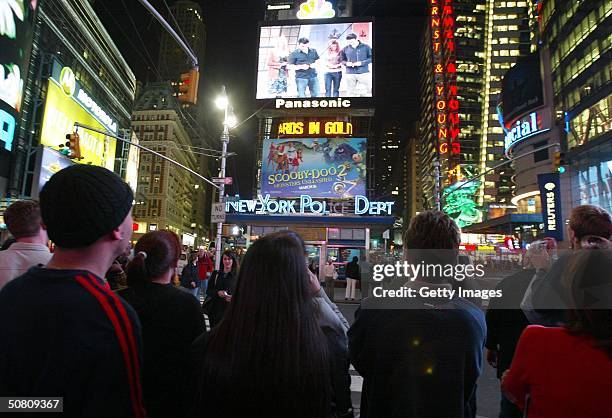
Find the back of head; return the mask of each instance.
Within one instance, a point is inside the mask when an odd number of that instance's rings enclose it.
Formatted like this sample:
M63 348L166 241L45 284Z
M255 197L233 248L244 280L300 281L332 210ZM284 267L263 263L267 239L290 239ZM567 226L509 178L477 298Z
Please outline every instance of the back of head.
M596 346L603 350L612 358L612 273L612 250L606 249L581 250L572 254L563 277L564 286L569 293L567 297L570 307L568 314L567 329L574 334L590 336L594 338Z
M80 248L87 247L122 224L131 211L133 200L133 193L130 187L116 174L104 168L91 165L77 164L60 171L53 175L43 188L40 194L40 204L43 222L47 228L49 237L59 248Z
M438 211L425 211L414 217L403 235L405 257L413 264L422 263L426 265L431 265L431 271L437 271L447 264L453 265L457 264L458 251L460 243L460 230L454 221L445 213ZM430 282L449 281L441 278L441 274L429 274L425 277L419 278Z
M325 344L321 331L316 321L303 244L299 236L290 232L279 232L264 236L253 243L246 253L240 268L235 293L227 311L218 328L213 331L206 355L207 380L224 400L245 399L242 405L222 405L235 412L273 406L276 416L309 417L324 417L329 406L328 389L328 372Z
M40 207L38 202L22 200L13 203L7 208L4 215L4 219L8 229L15 239L34 237L38 235L41 229L41 224L42 220Z
M582 205L575 208L571 211L569 226L574 233L576 241L580 241L587 236L596 236L608 239L612 238L612 220L609 213L602 208L591 205Z
M181 253L180 241L175 233L167 230L159 230L146 233L138 240L134 248L135 256L127 266L128 285L132 286L148 282L161 276L168 272L168 270L176 266Z

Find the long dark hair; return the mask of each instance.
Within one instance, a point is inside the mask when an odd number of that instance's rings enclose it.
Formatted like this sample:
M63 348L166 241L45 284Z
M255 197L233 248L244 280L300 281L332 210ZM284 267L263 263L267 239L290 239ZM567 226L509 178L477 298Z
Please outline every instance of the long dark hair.
M166 230L159 230L146 233L138 240L134 248L135 257L131 260L127 267L127 276L128 286L132 286L149 281L153 278L157 278L165 273L174 265L176 265L181 253L181 245L177 235L173 232Z
M227 250L222 253L220 266L218 271L222 272L224 271L223 256L224 256L228 257L232 259L232 265L231 272L232 276L236 277L238 273L239 267L239 262L237 256L233 251Z
M572 255L563 279L566 288L569 294L570 310L568 308L566 328L570 333L577 335L587 335L594 339L596 347L600 348L612 358L612 298L610 297L612 288L612 277L610 273L612 269L612 251L599 249L582 250Z
M330 412L330 382L325 339L316 321L308 273L304 257L304 247L293 233L277 232L259 239L247 251L239 273L235 293L223 320L211 335L204 358L203 383L199 408L212 417L231 417L265 410L268 417L317 418L327 417Z

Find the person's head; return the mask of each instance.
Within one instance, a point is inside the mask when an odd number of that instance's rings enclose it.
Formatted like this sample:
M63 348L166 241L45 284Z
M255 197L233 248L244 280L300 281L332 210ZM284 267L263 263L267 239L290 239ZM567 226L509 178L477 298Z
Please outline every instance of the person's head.
M612 220L609 213L602 208L591 205L582 205L574 208L571 212L568 231L571 243L574 248L580 248L580 243L584 237L589 236L601 237L609 240L612 236Z
M358 259L359 260L357 256L355 256L352 258L352 262L354 263L358 263Z
M146 233L138 240L134 248L135 253L134 257L127 267L128 286L132 286L148 282L169 282L177 266L181 251L180 241L175 233L167 230L158 230Z
M209 377L224 393L218 394L224 398L241 397L248 393L250 399L257 399L256 406L274 403L276 416L309 417L321 417L326 415L330 400L328 390L328 367L324 338L316 320L310 279L304 258L305 250L301 240L296 234L284 231L269 234L255 241L248 249L241 265L233 298L220 324L213 330L205 357L205 368ZM310 399L305 407L296 410L295 405L303 399ZM241 405L227 405L232 412ZM278 391L289 394L278 399ZM258 383L253 385L254 377Z
M333 39L329 41L327 50L328 50L329 53L335 54L340 52L340 47L338 41L335 39Z
M221 269L229 273L230 271L235 275L239 267L239 265L236 254L232 251L227 251L223 252L222 259L222 264Z
M404 257L410 262L415 264L419 263L423 263L435 265L457 264L457 259L460 242L460 231L456 223L446 214L440 211L425 211L415 216L410 222L408 228L403 232L404 252ZM441 280L430 275L426 280L434 282Z
M612 357L612 274L612 251L596 249L597 250L582 250L572 254L564 274L563 281L569 293L568 297L570 309L568 309L566 327L570 332L580 335L586 335L594 338L596 345Z
M351 33L346 36L347 43L354 48L356 48L359 44L359 39L358 41L357 36L355 33Z
M532 242L527 250L525 258L525 267L531 267L537 270L548 270L553 260L553 256L555 255L556 244L555 239L547 238L545 239Z
M309 40L306 38L303 37L298 39L298 43L297 48L301 51L305 53L307 53L309 49Z
M40 194L40 204L43 223L46 227L49 237L56 244L56 252L69 252L77 259L94 257L98 260L108 261L108 269L114 259L125 251L130 242L133 229L131 212L134 196L130 186L114 173L104 168L92 165L76 164L54 174L44 186ZM85 251L90 254L85 256Z
M18 243L26 241L46 244L48 240L47 236L47 232L42 222L41 212L40 207L38 202L21 200L13 203L7 208L4 215L4 219L8 229Z
M197 262L198 257L198 253L197 252L193 252L189 254L188 263L193 264Z

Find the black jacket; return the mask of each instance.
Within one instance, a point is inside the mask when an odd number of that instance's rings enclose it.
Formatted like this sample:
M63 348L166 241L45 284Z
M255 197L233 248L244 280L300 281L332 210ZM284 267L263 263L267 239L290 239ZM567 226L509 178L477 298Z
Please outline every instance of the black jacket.
M236 279L232 273L220 273L216 270L212 272L208 285L206 293L207 297L203 307L210 320L210 326L212 327L219 323L221 320L229 303L223 298L218 295L218 291L225 291L231 295L234 293Z
M119 291L120 295L136 310L142 324L143 332L143 391L145 405L149 418L180 418L186 416L195 392L194 382L189 379L193 366L190 361L191 344L205 329L204 321L199 304L192 295L168 285L145 283Z
M503 372L509 368L520 336L529 323L520 307L525 292L535 273L535 269L523 270L504 279L497 285L496 290L501 290L503 296L499 298L492 298L486 313L487 332L486 347L491 350L498 351L497 375L500 379Z
M198 265L194 265L193 263L188 263L183 269L181 273L181 286L190 289L195 288L191 284L191 282L195 282L196 287L199 286Z
M456 298L445 304L435 307L429 307L419 300L406 301L412 305L412 309L361 309L357 311L355 322L349 331L349 346L351 362L364 379L361 401L361 418L475 418L475 397L476 381L482 370L482 355L486 331L483 313L474 305L460 298Z
M140 380L141 362L141 326L135 311L121 298L111 291L102 279L84 270L56 270L34 267L25 274L7 284L0 293L0 396L17 397L64 397L62 417L81 418L113 418L144 417ZM31 414L17 413L15 417L24 418Z
M359 263L352 261L346 265L346 277L352 279L359 280L361 279Z

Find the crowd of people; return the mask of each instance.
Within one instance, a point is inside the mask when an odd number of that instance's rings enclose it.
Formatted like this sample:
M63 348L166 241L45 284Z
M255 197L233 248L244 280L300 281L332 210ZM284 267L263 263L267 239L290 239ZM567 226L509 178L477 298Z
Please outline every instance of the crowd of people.
M169 230L146 232L131 249L133 194L129 186L112 172L96 166L74 165L54 174L41 191L39 202L15 202L5 213L6 224L16 241L0 255L0 397L63 397L64 417L158 417L162 418L259 416L285 418L354 417L349 369L351 363L364 379L361 403L361 418L476 418L476 385L485 358L497 368L504 394L501 417L612 418L612 288L612 262L609 244L612 228L611 216L599 207L575 207L568 226L574 251L555 260L555 242L550 240L533 243L529 254L530 268L499 283L505 294L486 312L462 298L412 299L400 309L372 309L364 298L351 327L309 268L305 246L300 236L290 231L267 234L253 243L240 263L232 252L223 253L220 270L214 270L209 253L192 254L178 281L176 273L182 249L178 237ZM403 237L408 262L419 262L411 249L430 249L457 260L461 234L455 222L442 212L426 211L413 218ZM403 286L445 289L454 285L438 277L421 277ZM116 274L117 289L112 291L107 272L120 270L126 275ZM349 276L358 277L360 268L353 266ZM209 317L212 330L205 327L204 313ZM55 246L52 254L46 246L48 238ZM324 272L334 278L331 267Z

